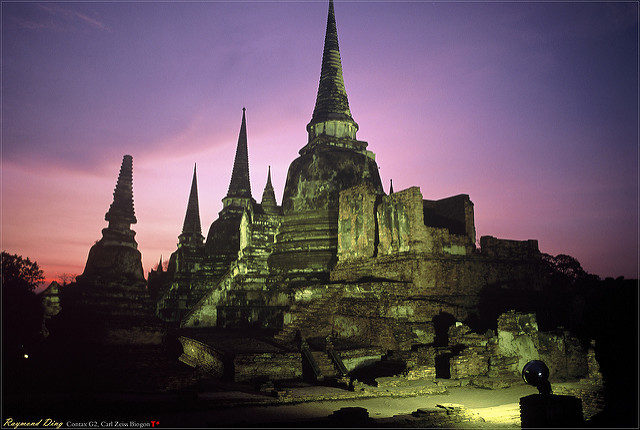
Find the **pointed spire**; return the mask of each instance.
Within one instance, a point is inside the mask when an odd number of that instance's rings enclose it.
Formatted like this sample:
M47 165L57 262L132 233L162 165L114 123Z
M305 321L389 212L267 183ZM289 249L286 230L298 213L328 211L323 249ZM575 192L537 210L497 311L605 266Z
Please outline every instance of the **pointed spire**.
M201 229L201 225L199 213L199 207L197 187L197 177L196 166L194 163L194 169L193 176L189 198L182 231L180 238L191 236L198 238L202 238Z
M348 123L346 135L354 139L358 126L352 118L343 79L342 69L335 18L333 0L330 0L323 54L320 80L315 107L311 121L307 126L311 138L318 134L326 134L338 137L346 137L336 135L337 131L328 127L322 127L322 130L315 130L313 126L330 120Z
M162 256L161 254L160 259L158 265L156 269L157 271L162 272L163 270Z
M266 184L263 192L261 204L266 211L277 206L275 195L271 180L270 167L269 165L268 171L268 175Z
M134 211L133 201L132 178L133 161L131 155L124 155L117 182L113 195L114 199L108 211L105 215L105 220L110 222L110 225L120 226L133 224L137 222Z
M243 107L243 112L241 126L239 134L232 175L228 191L227 197L251 197L249 173L246 122L245 113L246 109Z
M389 194L393 194L394 192L393 187L393 183L391 178L390 180L390 185Z

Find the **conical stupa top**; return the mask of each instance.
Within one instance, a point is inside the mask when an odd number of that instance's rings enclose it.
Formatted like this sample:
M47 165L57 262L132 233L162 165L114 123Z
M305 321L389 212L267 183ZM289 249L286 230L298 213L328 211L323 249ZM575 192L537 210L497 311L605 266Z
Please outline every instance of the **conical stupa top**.
M357 125L353 119L350 110L343 79L342 69L335 18L333 0L330 0L323 54L320 80L315 107L311 121L306 129L317 123L329 120L347 121L353 124L357 131Z
M277 204L274 191L271 180L270 167L269 165L268 171L268 175L266 184L263 192L261 205L265 206L270 206L274 207L278 205Z
M113 195L114 199L108 211L105 215L105 220L110 222L132 224L137 222L134 211L133 201L132 180L132 175L133 163L131 155L124 155L117 182Z
M393 187L393 183L391 178L390 180L390 187L389 194L393 194L394 192Z
M199 206L197 188L196 166L194 164L194 169L193 176L189 198L182 231L182 234L196 233L199 237L201 234L201 223L199 213Z
M251 193L249 175L248 152L247 147L247 134L246 127L245 108L243 108L242 120L238 140L233 169L227 197L251 197Z

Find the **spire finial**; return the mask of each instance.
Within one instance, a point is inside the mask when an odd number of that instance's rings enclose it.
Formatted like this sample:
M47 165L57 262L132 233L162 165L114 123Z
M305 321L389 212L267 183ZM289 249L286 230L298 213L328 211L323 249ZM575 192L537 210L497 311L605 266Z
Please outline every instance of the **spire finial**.
M354 139L358 126L353 119L349 107L347 95L344 84L335 17L333 1L330 0L329 5L320 79L315 107L311 120L307 127L310 139L319 134L334 135L335 131L332 131L326 127L321 127L315 131L315 125L329 121L337 121L347 123L347 130L344 136L340 135L335 137L348 137Z
M271 180L270 167L269 165L268 172L267 181L263 192L261 204L266 213L271 213L275 212L275 209L277 205L275 194Z
M248 153L247 144L246 118L245 114L246 108L243 107L242 111L243 111L241 124L236 151L231 180L228 191L227 197L246 197L251 198L251 193L249 175Z
M390 180L390 187L389 194L393 194L394 193L393 186L393 182L391 178Z
M199 205L197 187L197 180L196 167L194 163L194 170L190 192L188 203L183 225L182 234L180 235L180 239L194 236L202 241L200 216L199 215Z
M107 213L105 215L105 220L115 225L126 224L133 224L137 222L134 211L133 201L132 178L133 163L131 155L124 155L119 174L113 195L114 198Z

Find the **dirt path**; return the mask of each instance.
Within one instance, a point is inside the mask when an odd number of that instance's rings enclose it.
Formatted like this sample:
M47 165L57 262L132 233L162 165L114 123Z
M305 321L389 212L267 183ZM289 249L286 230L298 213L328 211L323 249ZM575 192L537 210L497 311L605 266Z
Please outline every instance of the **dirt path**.
M426 395L404 398L385 397L365 399L319 401L273 406L244 406L206 412L195 412L184 418L184 425L200 423L215 426L235 426L289 422L305 421L325 418L335 411L345 407L359 407L366 408L371 418L388 418L397 415L409 414L420 408L436 408L437 404L450 403L459 404L481 416L494 417L496 423L508 421L513 423L513 414L517 413L517 404L520 398L538 392L533 386L517 385L506 389L488 390L466 387L458 387L450 388L448 394ZM500 422L501 414L506 417Z

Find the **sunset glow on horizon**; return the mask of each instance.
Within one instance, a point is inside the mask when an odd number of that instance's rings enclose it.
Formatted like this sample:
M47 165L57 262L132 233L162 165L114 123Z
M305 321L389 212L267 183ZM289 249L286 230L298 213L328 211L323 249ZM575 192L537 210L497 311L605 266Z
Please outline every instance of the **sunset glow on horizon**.
M134 206L138 223L133 226L146 273L175 250L185 215L194 162L197 166L200 213L204 237L221 208L229 184L242 113L246 106L250 174L253 198L260 200L270 166L277 202L281 202L288 167L308 140L305 126L311 118L317 91L328 2L238 2L186 3L2 3L2 249L37 261L50 281L64 273L81 274L91 245L100 238L124 153L133 155ZM392 178L395 191L418 185L427 200L468 193L475 207L476 234L517 240L538 239L541 252L573 255L588 272L603 276L638 278L638 5L634 3L508 3L336 2L335 9L345 84L353 117L360 127L357 137L375 153L385 191Z

